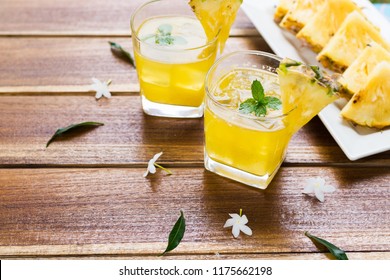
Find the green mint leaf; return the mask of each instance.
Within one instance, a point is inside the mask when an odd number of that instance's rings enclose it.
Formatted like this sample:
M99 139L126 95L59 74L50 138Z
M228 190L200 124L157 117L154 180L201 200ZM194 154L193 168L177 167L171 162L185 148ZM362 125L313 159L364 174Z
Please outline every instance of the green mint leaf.
M271 96L266 96L265 98L266 106L271 109L276 110L282 109L281 108L282 103L281 100L279 98Z
M259 102L263 101L264 97L264 89L260 81L256 80L254 82L253 80L251 87L252 95L255 100Z
M256 100L252 99L254 98L250 98L244 101L244 102L240 104L239 108L239 112L246 114L250 114L254 112L255 112L257 104Z
M123 59L130 63L134 68L136 67L135 64L134 60L128 51L124 50L121 45L118 44L114 42L109 41L108 43L109 43L111 47L111 51L112 51L114 55L118 56L118 57Z
M186 225L185 224L185 220L184 216L183 211L180 211L181 214L174 226L169 235L167 248L165 250L160 256L161 256L170 251L171 251L177 247L181 241L184 235Z
M265 105L261 103L257 103L255 111L255 115L258 117L262 117L266 115L267 112L266 105Z
M57 130L46 144L46 149L50 144L50 143L54 141L56 137L57 137L69 131L79 127L91 127L101 126L105 124L98 122L81 122L83 123L73 124L66 127L57 129Z
M309 238L310 238L315 244L316 242L326 247L329 251L336 259L341 260L348 260L348 258L345 252L336 246L325 240L312 235L307 232L305 232L305 235Z
M162 35L171 35L173 27L169 24L163 24L158 27L158 33L160 33Z

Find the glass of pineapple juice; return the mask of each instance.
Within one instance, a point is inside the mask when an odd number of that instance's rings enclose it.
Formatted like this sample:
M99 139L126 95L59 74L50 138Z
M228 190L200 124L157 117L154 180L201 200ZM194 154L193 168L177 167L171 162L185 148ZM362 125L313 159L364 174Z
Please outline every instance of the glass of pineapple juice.
M274 55L267 53L255 51L240 51L223 56L212 66L206 78L206 91L204 121L205 145L205 152L204 163L207 170L251 186L262 189L266 188L276 173L285 158L287 148L291 135L287 115L283 115L281 110L267 110L267 114L259 117L253 114L245 114L239 111L239 104L252 97L251 85L254 80L259 80L264 88L265 96L280 97L280 91L276 71L282 59Z
M201 24L195 16L187 0L154 0L143 5L134 12L131 18L131 24L133 47L138 77L140 84L140 90L143 110L146 114L165 117L190 118L198 118L203 116L204 98L204 83L207 72L215 60L217 49L217 37L209 41Z

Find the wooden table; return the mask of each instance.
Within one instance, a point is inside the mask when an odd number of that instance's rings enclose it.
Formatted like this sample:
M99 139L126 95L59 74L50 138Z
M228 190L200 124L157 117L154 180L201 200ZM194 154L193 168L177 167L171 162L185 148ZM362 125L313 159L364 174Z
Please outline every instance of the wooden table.
M321 251L304 235L305 231L328 240L345 250L351 259L390 259L390 253L390 151L354 162L349 161L318 118L314 119L293 137L284 164L267 190L259 191L208 172L203 168L203 120L166 119L147 116L141 110L136 71L128 64L112 55L107 41L115 41L132 51L129 27L129 15L143 0L76 0L0 0L0 258L110 258L155 259L165 249L169 232L183 209L188 226L181 244L163 259L327 259L331 256ZM240 11L224 52L246 49L271 51L246 16ZM302 193L305 180L319 175L338 190L327 195L324 204ZM96 129L72 133L54 142L46 149L45 144L57 128L83 121L100 121L106 124ZM238 213L241 207L253 231L253 236L240 235L238 239L232 238L231 229L222 228L230 213ZM96 101L93 92L89 91L92 76L102 80L112 79L113 98ZM172 177L160 172L145 179L142 175L150 158L159 151L165 151L159 162L173 171Z

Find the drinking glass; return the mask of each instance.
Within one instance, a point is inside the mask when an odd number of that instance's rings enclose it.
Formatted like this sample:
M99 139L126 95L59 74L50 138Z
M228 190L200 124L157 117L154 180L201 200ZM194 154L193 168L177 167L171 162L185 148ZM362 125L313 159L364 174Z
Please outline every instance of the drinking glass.
M217 49L217 38L208 40L201 24L195 16L187 0L153 0L136 9L131 18L131 26L134 54L139 82L143 110L146 114L165 117L190 118L198 118L203 116L204 100L204 83L207 72L215 60Z
M253 80L259 80L262 84L266 93L272 93L275 97L280 96L280 90L276 70L282 60L278 57L268 53L256 51L239 51L221 57L210 69L206 78L206 88L204 123L205 142L204 161L205 168L210 171L256 188L265 189L277 172L285 157L288 144L292 134L289 128L289 121L288 114L282 114L281 110L275 110L262 117L258 117L253 114L245 114L239 111L240 104L246 99L252 97L251 87Z

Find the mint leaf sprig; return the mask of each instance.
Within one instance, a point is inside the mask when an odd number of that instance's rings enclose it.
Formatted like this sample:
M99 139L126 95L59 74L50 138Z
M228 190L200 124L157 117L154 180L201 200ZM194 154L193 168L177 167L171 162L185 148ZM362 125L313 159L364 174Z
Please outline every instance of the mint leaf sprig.
M256 80L252 82L251 89L252 94L253 98L249 98L239 105L239 112L246 114L250 114L254 113L257 117L261 117L267 115L267 108L277 110L281 108L282 103L279 98L271 96L265 96L264 89L260 81Z

